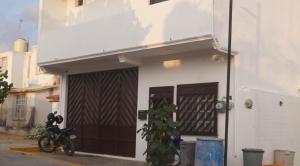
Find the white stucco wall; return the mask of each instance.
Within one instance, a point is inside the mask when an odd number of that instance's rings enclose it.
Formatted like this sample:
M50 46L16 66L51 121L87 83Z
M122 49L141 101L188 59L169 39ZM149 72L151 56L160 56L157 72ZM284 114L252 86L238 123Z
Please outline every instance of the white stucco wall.
M293 141L300 136L297 131L297 125L293 117L299 115L296 110L299 106L299 94L298 90L299 84L300 65L299 60L300 46L296 45L299 40L300 31L296 30L297 26L299 29L300 23L296 19L300 14L296 7L300 5L300 1L290 0L284 2L276 0L268 0L264 1L256 0L243 0L234 2L233 33L233 49L239 52L235 59L236 63L236 113L237 156L238 156L235 165L242 165L242 154L241 149L247 147L253 147L266 149L264 163L273 163L273 150L282 148L296 151L296 159L300 152L297 146L291 147ZM228 0L215 0L214 34L224 48L228 47L227 46ZM244 105L246 99L253 99L256 106L253 110L246 109ZM278 103L280 98L290 104L278 109ZM295 165L300 165L297 158ZM296 132L288 132L292 130Z
M294 29L300 26L300 22L294 21L300 12L295 9L295 6L299 6L300 2L292 0L289 0L282 4L281 1L274 1L270 0L264 1L254 0L244 0L235 2L234 10L233 41L233 49L239 52L237 67L239 72L239 84L281 93L292 95L300 95L297 91L297 85L299 82L300 61L298 57L300 46L295 45L299 40L300 32ZM223 47L227 47L227 18L226 17L228 10L226 1L215 0L215 13L222 13L222 15L215 14L214 21L214 27L215 35L222 44Z
M37 46L33 46L31 50L27 52L16 52L12 51L0 53L0 57L7 57L8 82L13 84L13 89L16 89L24 91L22 94L26 95L26 103L27 111L34 107L36 108L35 124L43 124L48 113L52 111L52 103L50 103L46 97L55 93L55 95L60 94L58 88L53 88L56 90L51 93L49 89L29 93L25 91L28 89L40 88L44 86L53 86L56 81L56 85L59 85L59 78L54 75L43 73L38 73L37 58ZM7 122L7 126L12 127L23 127L26 121L19 121L13 120L13 114L16 109L16 93L14 93L9 95L6 101Z
M48 90L46 90L34 94L34 106L36 111L35 114L35 124L38 125L44 125L47 119L47 117L48 113L52 112L52 103L47 101L46 97L50 95L52 93Z
M121 1L101 1L87 0L85 5L76 8L71 4L72 0L62 1L68 5L65 11L67 15L64 27L60 28L54 28L44 33L43 27L46 29L51 26L41 26L39 37L39 63L43 64L48 62L69 59L76 57L93 54L97 54L110 51L163 42L210 34L212 34L212 12L213 6L211 0L173 0L160 3L150 6L148 1L135 0ZM62 7L55 4L49 4L51 0L43 0L42 10L41 14L49 16L40 18L42 22L50 22L47 20L55 20L57 13L50 10L56 11ZM50 11L55 14L52 19L51 13L46 11Z
M39 33L42 34L47 33L45 32L51 31L64 27L66 20L66 13L67 5L65 1L63 0L40 0L39 24Z
M7 57L7 63L8 77L7 81L14 84L13 88L26 88L34 86L51 86L55 81L58 85L59 83L59 77L51 74L41 72L41 73L38 72L38 68L37 61L38 57L37 50L37 46L33 46L30 51L24 53L20 53L12 51L0 53L0 58L5 57Z
M44 125L48 113L52 112L52 103L48 102L49 101L45 98L51 94L51 91L47 90L43 90L45 91L41 91L32 93L24 93L21 95L25 95L25 100L26 102L25 107L25 111L27 111L26 118L27 119L21 120L15 120L14 114L16 110L16 96L22 94L10 94L6 100L7 104L7 109L6 126L9 127L21 128L28 124L31 115L28 112L35 108L34 117L34 124L35 126L40 125Z
M253 147L265 149L264 163L272 163L273 150L280 148L296 151L296 165L300 164L298 155L300 151L298 146L292 146L300 136L297 130L298 123L295 117L300 117L296 110L299 106L300 64L299 53L300 22L298 21L300 1L288 0L284 2L277 0L242 0L234 2L233 49L238 52L234 59L234 82L232 86L235 105L235 110L230 113L230 143L229 165L236 166L242 165L242 148ZM97 1L87 0L87 5L75 9L69 1L58 1L66 5L55 6L56 4L42 5L42 10L51 11L52 7L60 12L52 12L62 16L59 24L52 29L52 25L57 23L49 11L47 19L43 17L49 25L44 32L42 25L40 35L40 58L37 62L44 63L56 60L69 59L107 51L156 43L190 37L213 34L223 47L227 47L228 0L173 0L149 6L146 1L135 0L123 1ZM192 61L188 58L184 60L190 65L184 65L179 68L167 70L162 67L159 60L148 62L140 66L139 83L139 94L138 109L148 109L148 95L149 87L154 86L176 85L180 83L190 83L216 81L220 81L220 97L225 96L225 64L215 64L206 59ZM143 159L142 153L146 144L137 136L137 159ZM245 108L244 103L246 99L254 99L254 108L250 110ZM223 128L224 116L220 115L219 132L221 138L224 134ZM278 106L278 99L285 101L283 107ZM51 0L44 0L44 4L52 2ZM143 122L138 121L138 129ZM286 136L280 136L282 132Z
M219 82L219 92L218 96L220 100L225 96L226 88L226 62L219 63L211 61L211 55L208 53L202 52L198 52L190 54L191 53L178 56L172 55L174 56L155 58L157 59L147 60L143 65L139 67L139 75L138 98L138 110L143 110L148 109L149 103L149 87L174 86L175 90L174 94L176 97L176 86L180 84L207 83L205 82ZM235 154L235 136L233 131L235 130L234 116L235 112L233 109L230 113L231 118L230 125L230 146L229 157L233 158ZM146 142L142 140L140 135L138 133L136 146L136 158L139 160L143 160L145 156L141 155L144 153L146 146ZM180 59L182 63L181 67L168 69L164 68L162 64L163 60L169 60L172 59ZM224 132L225 114L219 114L218 119L218 138L224 138ZM190 136L183 136L183 140L196 140L196 137ZM145 122L143 121L137 120L137 129L140 129ZM234 89L232 89L233 100L234 98ZM234 80L232 84L234 88ZM233 79L234 77L234 71L233 73Z
M299 97L289 96L274 93L257 91L253 90L256 92L257 104L257 126L256 130L257 134L257 144L265 150L264 159L265 163L271 163L273 160L273 151L277 149L289 150L296 152L295 159L295 166L300 164L300 155L299 157L300 150L300 146L299 142L300 132L297 127L300 126L300 122L299 120L300 114L299 110L300 106L300 101ZM281 107L279 103L281 101L284 103Z
M23 75L25 63L25 53L20 53L14 52L13 56L12 57L12 64L10 69L12 73L11 74L11 80L13 84L13 88L23 88L23 83L24 75Z
M7 81L14 84L14 88L22 88L23 86L23 73L25 62L25 53L19 53L11 51L7 52L0 53L0 58L5 57L7 58L7 65L8 77Z
M12 69L11 71L12 67L12 62L13 52L11 51L6 52L0 53L0 58L2 58L6 57L7 59L7 64L8 76L7 80L10 84L12 82L11 78L12 74Z
M26 56L24 62L25 64L23 72L24 77L23 82L23 86L26 87L46 86L53 86L54 84L59 85L59 77L55 75L43 72L44 71L39 71L39 67L37 64L38 55L37 52L38 47L37 46L33 46L30 51L26 53Z
M6 126L11 126L9 127L13 126L13 111L15 107L15 101L16 103L15 96L11 95L9 95L6 100L7 104L6 122Z

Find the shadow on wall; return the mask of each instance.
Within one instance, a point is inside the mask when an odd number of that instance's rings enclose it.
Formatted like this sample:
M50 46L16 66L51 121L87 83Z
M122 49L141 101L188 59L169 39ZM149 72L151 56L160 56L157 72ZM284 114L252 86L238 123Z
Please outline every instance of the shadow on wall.
M47 34L41 36L41 44L40 50L44 57L51 58L51 60L86 56L118 49L134 47L142 43L149 32L150 28L150 25L142 25L131 5L131 1L88 1L88 5L79 7L88 12L79 12L75 14L70 14L70 19L71 17L75 23L76 20L78 24L74 24L66 28L55 31L55 35ZM92 20L85 20L84 24L80 24L81 18L88 18L86 17L93 18ZM119 6L118 8L110 9L113 11L107 11L113 6ZM98 11L97 15L90 12ZM57 36L64 36L64 38L57 38ZM102 8L96 10L95 7ZM119 8L122 11L118 11ZM56 49L51 49L55 47ZM45 38L45 42L43 42Z
M96 25L97 28L94 26L90 26L88 22L81 26L86 26L86 33L82 35L85 36L85 39L89 39L89 37L97 36L98 39L100 39L98 42L93 42L99 46L104 47L99 49L103 52L113 50L118 48L118 46L122 46L133 47L137 45L140 45L150 30L150 26L143 27L140 22L136 16L134 11L131 6L131 1L112 1L106 0L101 2L101 5L98 0L97 2L95 0L91 1L88 1L86 5L82 6L83 10L87 10L96 12L98 13L83 12L79 12L79 14L71 16L76 18L70 18L80 22L80 19L87 20L91 19L94 15L99 17L99 10L101 10L101 17L96 18L97 21L92 20L91 23ZM77 33L80 34L81 28L80 26ZM131 45L127 46L129 44L128 39L130 40ZM117 27L112 27L112 25L119 26ZM85 16L86 13L89 13L88 16ZM105 39L105 41L101 40L101 39ZM104 48L110 48L110 50ZM96 5L92 3L97 3ZM115 47L117 48L112 48L111 47Z
M273 21L266 21L265 7L263 7L262 3L253 3L251 7L243 6L236 9L235 15L234 34L233 38L234 40L233 47L241 54L237 56L236 67L238 68L237 72L237 76L241 85L270 91L292 95L297 95L296 82L297 82L296 77L300 70L297 60L292 59L292 55L297 55L295 50L291 47L285 47L281 45L282 41L279 38L274 40L274 36L281 34L281 26L274 27ZM216 17L215 21L219 21L222 19L220 18ZM227 25L222 25L224 28ZM292 53L288 51L295 51ZM289 40L284 42L288 43ZM220 22L217 25L221 25Z
M196 37L205 35L212 34L212 19L211 9L206 7L210 5L203 4L201 4L206 2L192 1L182 1L184 2L177 3L172 10L168 16L165 21L164 32L164 37L165 41L172 40L176 40L185 38L190 37ZM187 36L187 32L192 36Z
M103 17L108 17L112 15L116 15L119 13L123 13L131 9L131 5L129 1L122 1L100 0L102 1L94 0L87 0L89 1L84 1L84 5L78 7L74 7L73 8L74 4L70 4L67 8L67 14L66 25L69 26L75 25L82 22L86 22L99 18L99 16L105 18Z
M237 55L236 72L238 88L245 87L250 89L250 92L239 91L239 97L255 95L258 107L252 112L247 112L239 111L236 127L237 125L237 136L238 148L244 148L239 146L250 144L248 138L256 137L253 141L255 145L266 150L265 157L271 162L274 149L285 149L300 150L295 146L292 148L285 143L297 140L299 132L295 132L298 127L291 127L292 125L296 126L297 120L293 117L299 117L298 113L295 109L299 103L299 98L290 96L296 96L297 90L295 85L297 73L297 65L299 60L293 60L289 51L294 51L293 54L298 56L299 50L292 45L285 47L286 43L290 42L293 38L285 36L287 40L282 40L282 30L287 25L277 24L273 23L280 20L272 19L266 16L271 13L264 13L271 7L267 4L263 7L262 2L253 4L253 6L241 7L235 9L234 22L234 40L233 47L241 53ZM222 20L222 16L218 15L215 19L217 28L227 28L226 22ZM255 131L253 128L249 119L253 118L257 121ZM242 152L238 149L238 158L242 160ZM285 104L281 108L278 103L281 99ZM244 100L237 100L242 107ZM294 132L288 131L293 129ZM220 30L219 33L224 31L223 30ZM226 36L225 32L225 30L223 35ZM288 134L283 134L283 131ZM254 132L255 136L252 135Z
M6 109L2 109L2 108L0 110L0 126L5 126L6 124L6 115L7 117L6 113ZM0 107L2 107L2 104L1 106Z

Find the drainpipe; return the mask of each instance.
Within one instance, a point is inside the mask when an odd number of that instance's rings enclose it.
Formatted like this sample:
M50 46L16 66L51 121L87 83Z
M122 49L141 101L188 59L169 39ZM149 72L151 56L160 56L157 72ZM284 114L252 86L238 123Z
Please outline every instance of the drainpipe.
M232 41L232 22L233 0L229 0L229 19L228 42L228 46L227 63L227 79L226 96L226 111L225 128L225 147L224 152L225 150L224 157L224 166L227 166L228 144L228 137L229 111L230 90L230 86L231 70L231 55L232 49L231 51Z

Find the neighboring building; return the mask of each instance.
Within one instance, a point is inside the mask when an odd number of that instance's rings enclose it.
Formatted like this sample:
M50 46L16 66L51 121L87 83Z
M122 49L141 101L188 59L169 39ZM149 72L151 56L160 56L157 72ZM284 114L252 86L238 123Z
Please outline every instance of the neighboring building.
M194 140L200 136L224 138L224 114L216 112L215 105L217 100L223 100L226 90L226 56L228 21L228 0L129 0L125 1L83 0L41 0L39 32L39 64L50 72L62 75L61 114L65 115L67 127L76 127L78 137L77 142L78 151L131 157L137 160L145 160L143 153L147 144L136 131L147 121L137 118L138 110L148 109L150 100L157 101L166 98L178 106L178 111L174 118L179 122L179 128L185 140ZM229 166L242 166L242 149L246 147L265 149L264 163L272 163L274 149L288 149L296 152L295 165L300 165L300 131L298 130L300 113L299 108L300 72L299 47L300 25L298 18L300 12L297 8L300 2L295 0L277 1L242 0L235 3L234 8L233 47L235 51L233 60L231 92L234 109L230 111L229 138Z
M52 111L53 106L58 104L58 99L52 97L59 94L59 77L51 74L45 74L37 64L37 46L33 46L29 52L27 42L23 39L19 39L15 41L14 50L2 53L0 53L0 63L2 72L8 70L8 82L13 83L13 87L5 102L1 105L0 118L1 126L5 126L7 128L11 128L22 129L27 128L29 129L37 125L43 125L46 120L47 114Z

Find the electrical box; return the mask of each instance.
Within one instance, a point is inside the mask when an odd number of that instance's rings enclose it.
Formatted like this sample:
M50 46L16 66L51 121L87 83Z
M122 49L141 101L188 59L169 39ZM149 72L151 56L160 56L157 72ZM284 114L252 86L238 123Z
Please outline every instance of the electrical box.
M147 110L139 110L138 113L138 119L141 120L147 120Z

